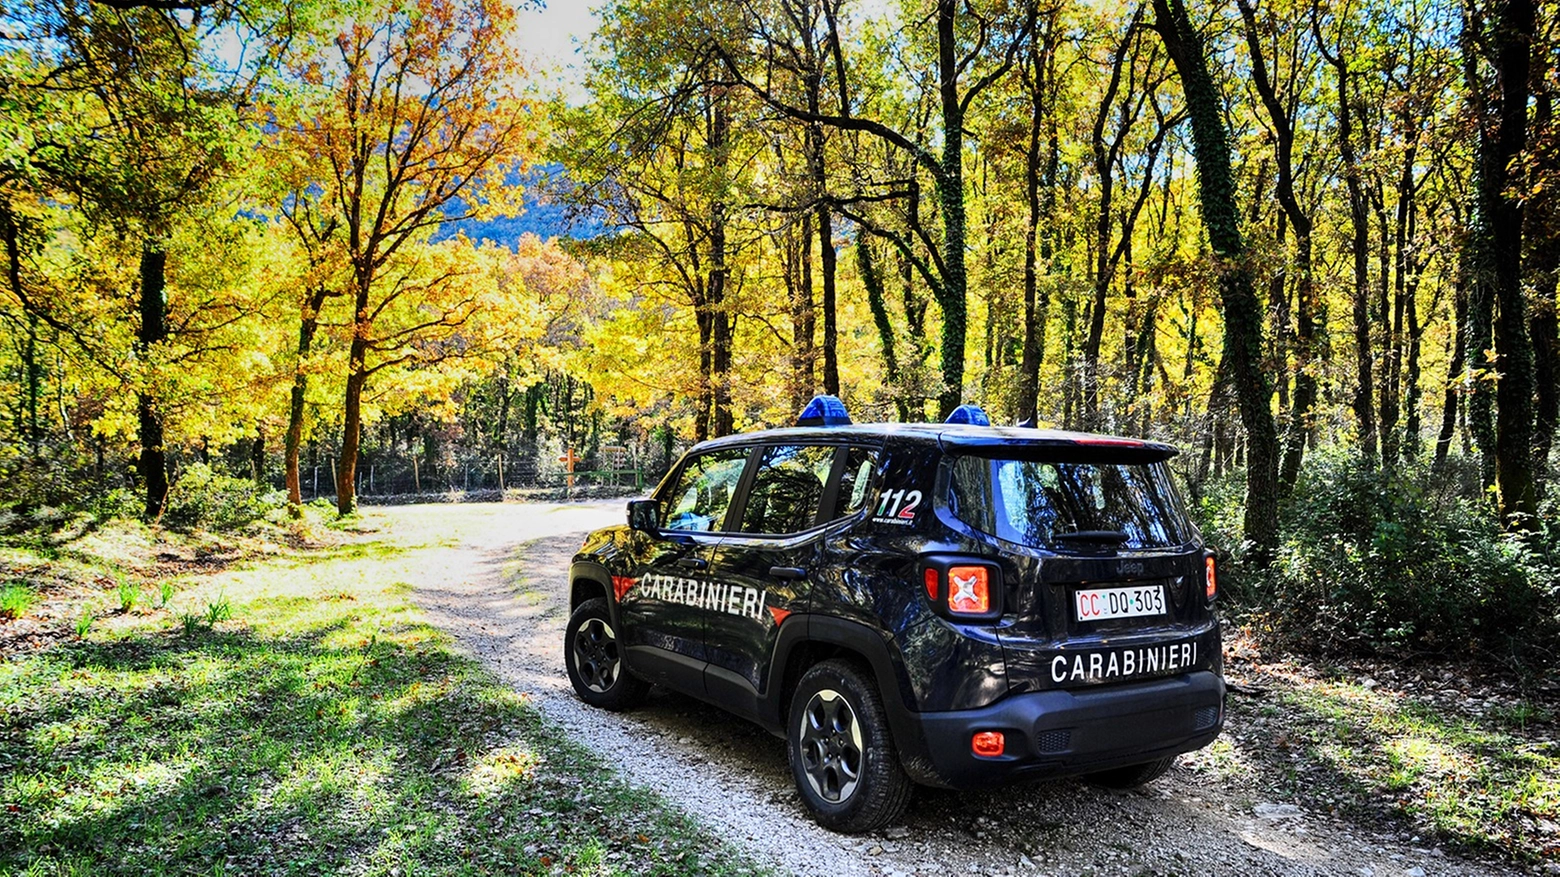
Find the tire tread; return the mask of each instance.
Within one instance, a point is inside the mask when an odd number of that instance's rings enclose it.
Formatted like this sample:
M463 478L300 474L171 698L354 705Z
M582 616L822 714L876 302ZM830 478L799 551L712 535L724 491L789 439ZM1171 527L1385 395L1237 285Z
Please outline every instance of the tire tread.
M875 680L862 666L849 660L831 659L809 667L798 683L787 723L788 754L799 794L820 824L836 832L854 834L883 828L897 820L908 806L914 786L902 769L891 736L884 707ZM866 796L850 802L842 811L833 812L811 805L811 792L801 771L790 727L798 705L803 704L817 686L816 679L826 676L840 680L842 692L861 702L852 704L869 738L863 756L867 767L857 794Z

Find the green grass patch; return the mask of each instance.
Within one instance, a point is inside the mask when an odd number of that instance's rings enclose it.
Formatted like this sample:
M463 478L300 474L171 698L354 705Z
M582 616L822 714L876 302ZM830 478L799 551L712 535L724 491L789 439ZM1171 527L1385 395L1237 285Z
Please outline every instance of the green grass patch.
M444 635L422 622L407 593L424 554L415 531L403 540L380 533L317 552L288 552L246 568L183 578L164 598L168 610L98 619L83 638L0 664L0 874L462 874L751 874L757 868L652 794L626 785L588 751L570 741L527 700L451 649Z
M1498 850L1525 862L1560 858L1560 840L1552 828L1560 819L1560 747L1545 735L1525 733L1545 712L1535 707L1490 709L1481 715L1456 711L1414 697L1368 689L1354 683L1330 681L1292 687L1278 695L1282 714L1279 752L1288 790L1319 808L1359 814L1383 812L1404 817L1442 840L1471 851Z
M0 621L17 619L27 614L37 601L38 597L35 589L22 582L16 581L7 583L0 587Z

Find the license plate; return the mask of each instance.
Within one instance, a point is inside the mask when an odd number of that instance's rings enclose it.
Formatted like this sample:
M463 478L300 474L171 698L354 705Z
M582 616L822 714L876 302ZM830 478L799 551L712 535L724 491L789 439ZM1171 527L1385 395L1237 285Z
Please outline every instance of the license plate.
M1165 613L1164 589L1162 585L1098 589L1082 589L1076 592L1074 600L1078 621L1094 621L1119 618L1160 615Z

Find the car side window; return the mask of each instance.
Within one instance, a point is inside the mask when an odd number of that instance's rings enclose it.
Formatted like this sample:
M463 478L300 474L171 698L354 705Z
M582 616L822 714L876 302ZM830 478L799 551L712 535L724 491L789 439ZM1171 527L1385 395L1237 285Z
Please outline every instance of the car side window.
M838 449L830 446L776 446L764 449L742 516L741 531L748 533L779 535L800 532L814 525Z
M833 512L825 520L836 520L853 514L860 510L865 504L873 473L877 464L877 451L868 448L853 447L846 449L847 455Z
M748 448L734 448L702 454L688 461L667 501L662 527L666 530L704 532L720 529L743 472L749 453Z

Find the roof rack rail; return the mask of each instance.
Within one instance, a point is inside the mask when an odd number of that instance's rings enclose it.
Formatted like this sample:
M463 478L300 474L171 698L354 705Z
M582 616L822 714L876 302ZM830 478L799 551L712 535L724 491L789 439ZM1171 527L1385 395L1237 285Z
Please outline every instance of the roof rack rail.
M811 426L838 426L849 425L853 422L841 400L837 396L820 394L812 398L799 415L796 425L804 427Z
M949 424L959 424L981 426L990 426L991 422L989 417L983 409L973 404L961 404L949 415L945 422Z

